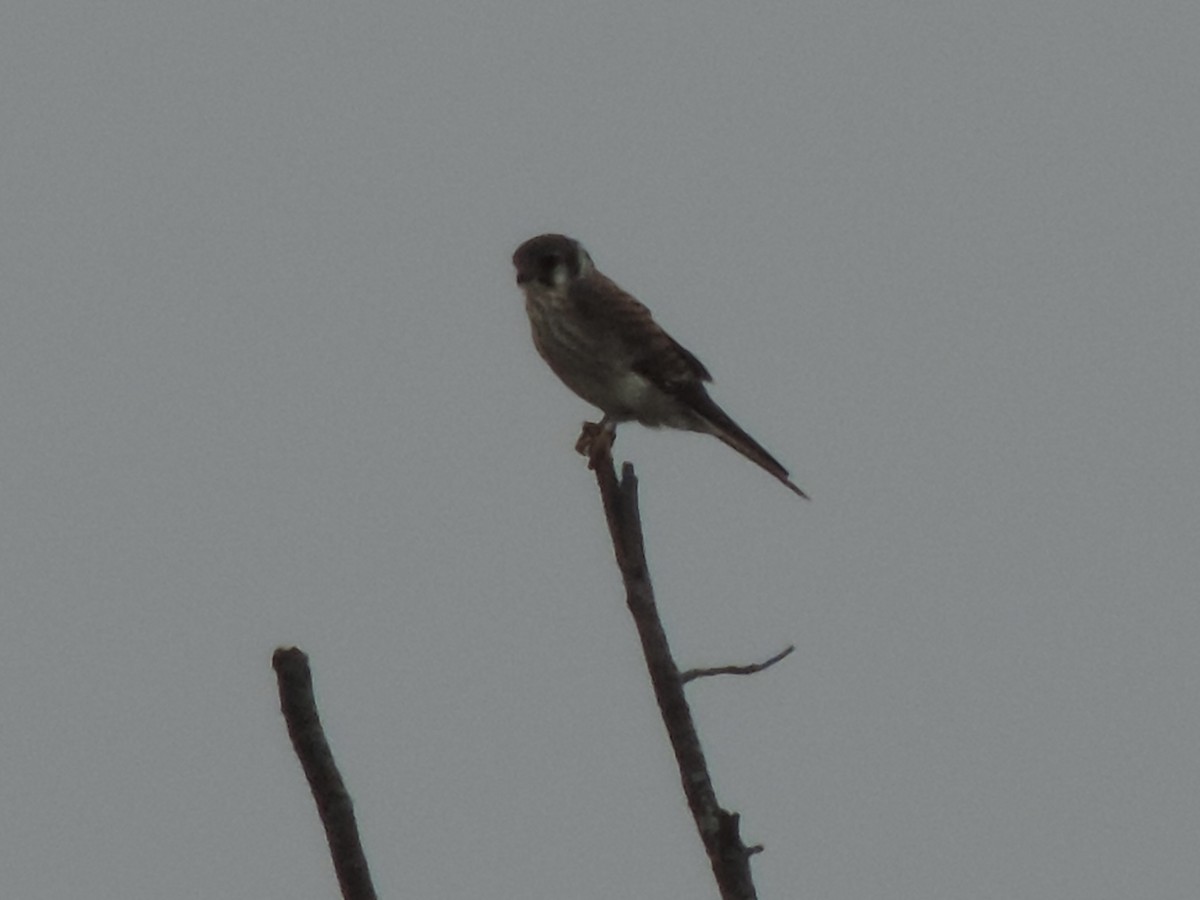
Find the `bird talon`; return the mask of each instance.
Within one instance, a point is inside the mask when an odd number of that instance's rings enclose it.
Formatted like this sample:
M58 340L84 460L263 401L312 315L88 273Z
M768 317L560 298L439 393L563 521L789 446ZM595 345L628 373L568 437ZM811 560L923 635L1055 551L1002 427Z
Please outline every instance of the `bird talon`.
M596 423L588 422L584 422L578 439L575 445L576 452L584 456L590 456L590 451L593 443L600 430L600 426Z
M578 439L575 446L576 452L589 458L589 468L594 469L598 459L610 455L612 445L615 438L615 425L606 419L599 423L584 422Z

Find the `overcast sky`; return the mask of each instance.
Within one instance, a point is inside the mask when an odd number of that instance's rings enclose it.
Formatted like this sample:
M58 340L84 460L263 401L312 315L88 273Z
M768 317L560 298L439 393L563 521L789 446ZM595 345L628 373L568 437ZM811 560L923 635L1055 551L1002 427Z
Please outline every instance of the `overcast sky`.
M797 653L764 675L698 682L689 689L720 800L739 812L763 898L1174 900L1200 891L1200 14L1196 2L817 0L803 3L309 2L8 0L0 13L0 891L11 898L327 898L337 891L318 821L278 713L270 654L291 643L311 654L322 713L353 795L381 897L601 899L716 896L640 661L591 474L571 447L590 408L555 379L534 352L509 257L520 241L547 230L569 233L716 375L712 396L791 470L808 504L711 437L623 427L615 451L637 465L652 575L681 666L751 663L795 642Z

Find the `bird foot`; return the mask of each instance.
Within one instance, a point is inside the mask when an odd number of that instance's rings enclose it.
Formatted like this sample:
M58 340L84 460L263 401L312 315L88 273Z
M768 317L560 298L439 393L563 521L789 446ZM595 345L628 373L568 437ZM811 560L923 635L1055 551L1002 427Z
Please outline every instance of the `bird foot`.
M576 452L589 458L589 468L594 469L598 460L611 455L611 450L615 437L615 424L606 418L599 423L584 422L578 439L575 446Z

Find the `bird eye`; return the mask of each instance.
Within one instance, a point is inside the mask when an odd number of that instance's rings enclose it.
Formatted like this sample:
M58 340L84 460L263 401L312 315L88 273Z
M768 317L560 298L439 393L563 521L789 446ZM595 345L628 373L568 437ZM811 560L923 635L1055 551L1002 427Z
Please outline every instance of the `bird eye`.
M549 269L556 267L561 262L560 257L556 254L548 254L543 257L541 261L544 268Z

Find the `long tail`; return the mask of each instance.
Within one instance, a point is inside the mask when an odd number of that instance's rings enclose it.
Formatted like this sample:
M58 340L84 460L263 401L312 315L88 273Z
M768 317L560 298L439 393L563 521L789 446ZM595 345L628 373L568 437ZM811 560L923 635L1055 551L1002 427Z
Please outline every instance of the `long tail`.
M797 495L805 499L810 499L804 491L790 480L788 470L764 448L730 418L705 392L702 399L693 398L693 407L710 427L709 432L775 477Z

